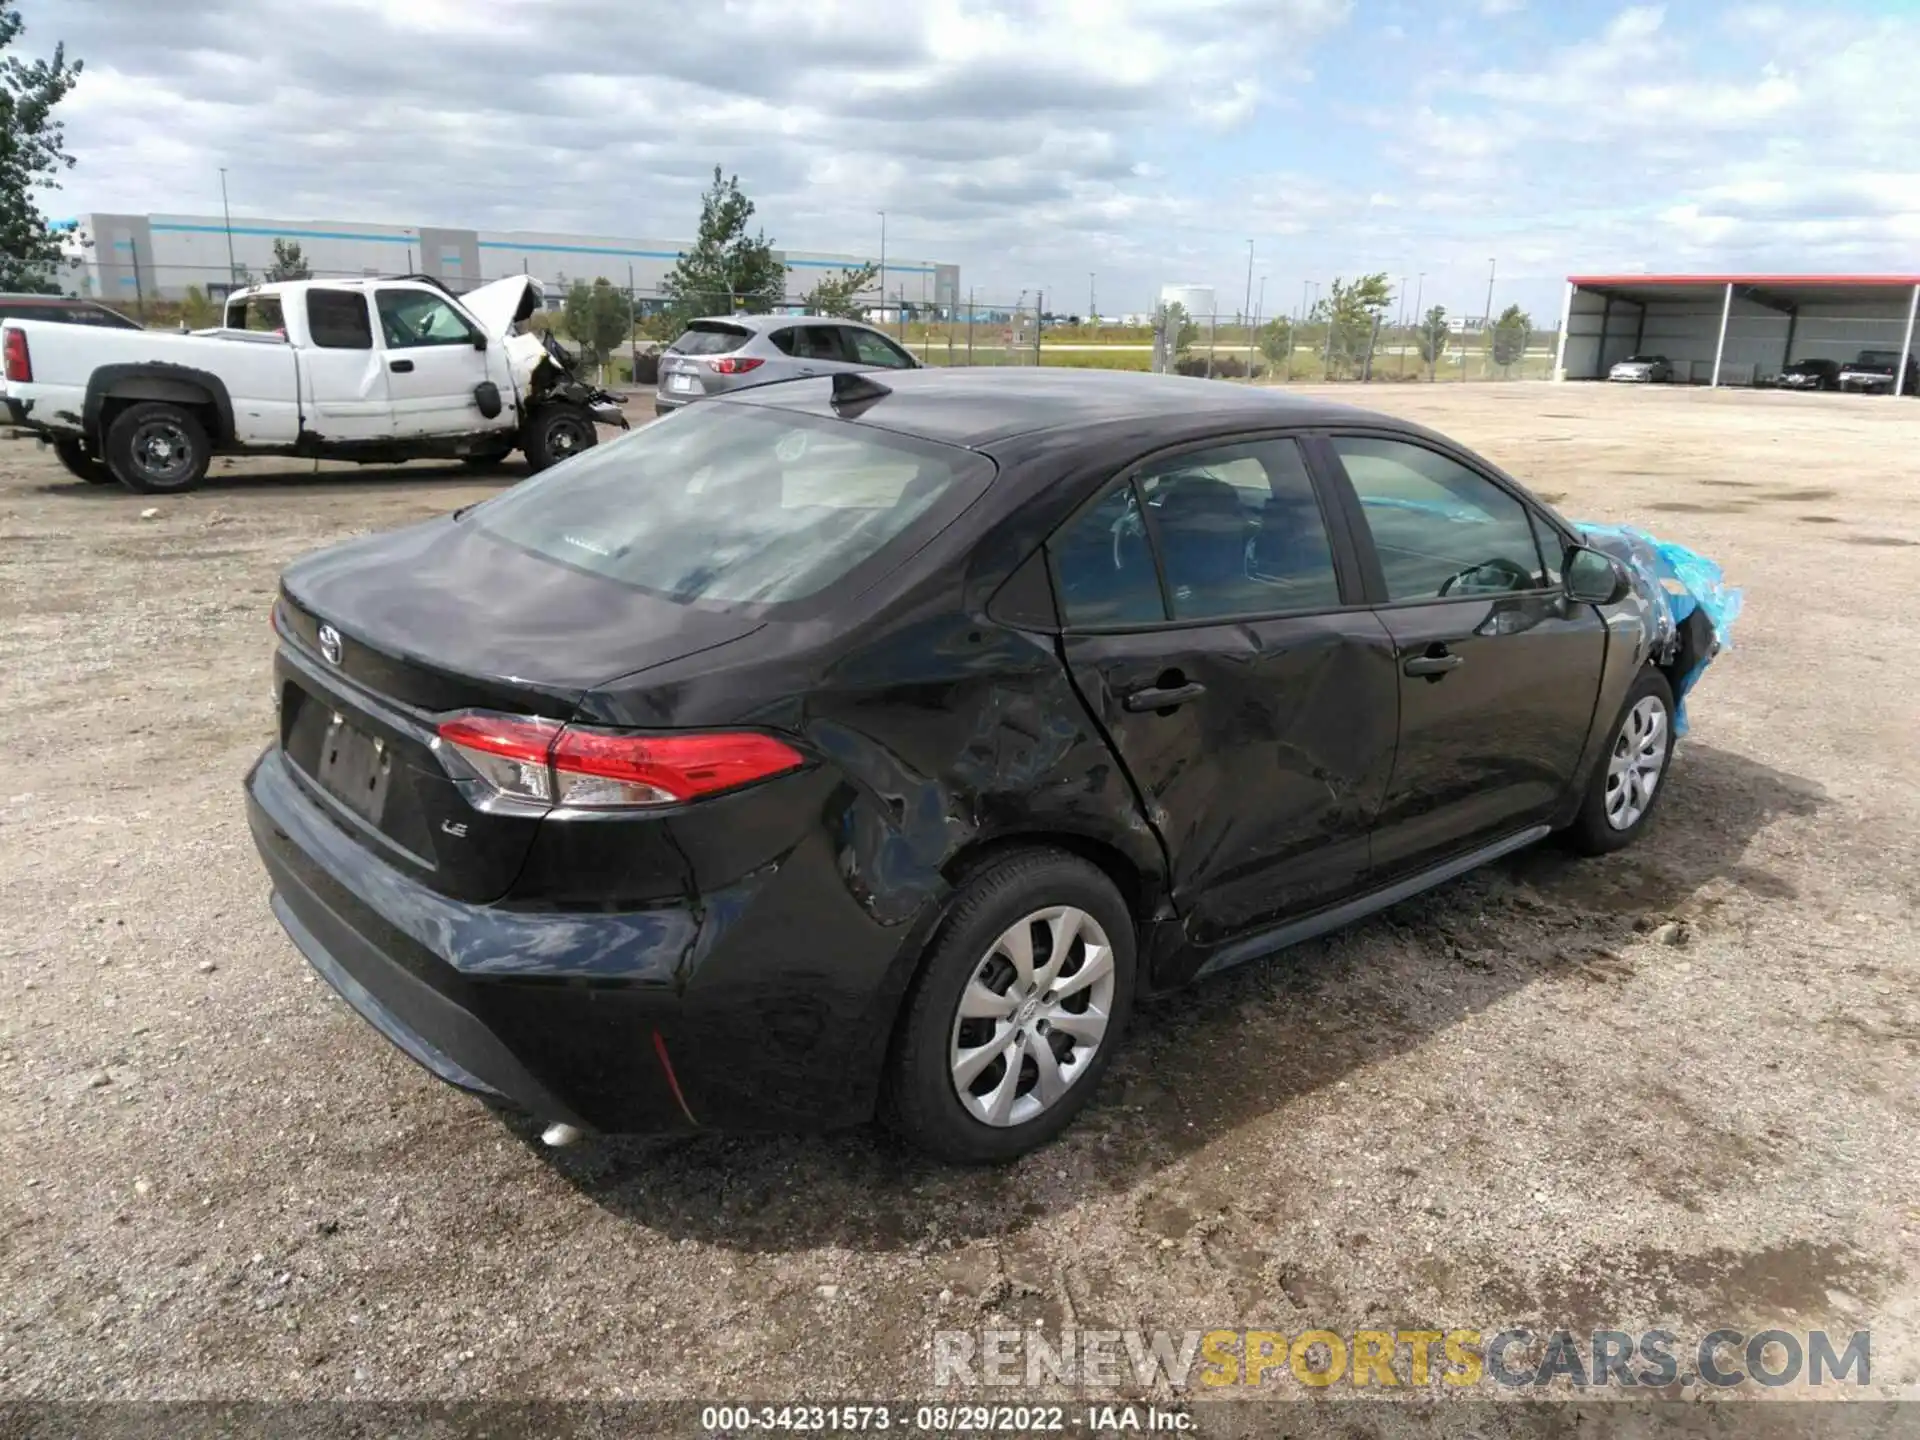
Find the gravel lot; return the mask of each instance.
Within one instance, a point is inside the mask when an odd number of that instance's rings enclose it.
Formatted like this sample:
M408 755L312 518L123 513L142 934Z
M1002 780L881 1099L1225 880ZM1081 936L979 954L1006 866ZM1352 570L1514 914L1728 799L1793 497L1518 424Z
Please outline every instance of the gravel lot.
M815 1138L590 1143L558 1154L415 1069L317 983L272 919L241 807L240 777L271 734L267 605L281 565L325 541L442 512L488 492L457 468L350 469L222 460L199 494L159 500L73 482L32 442L0 437L0 912L0 1398L927 1397L930 1335L940 1327L1361 1328L1873 1329L1873 1392L1920 1397L1920 712L1911 615L1920 586L1920 404L1850 398L1516 384L1371 387L1366 400L1441 427L1526 478L1575 516L1638 522L1718 557L1748 595L1735 643L1699 689L1660 820L1642 846L1599 862L1533 850L1347 931L1146 1009L1098 1102L1062 1143L1004 1172L942 1172L869 1131Z

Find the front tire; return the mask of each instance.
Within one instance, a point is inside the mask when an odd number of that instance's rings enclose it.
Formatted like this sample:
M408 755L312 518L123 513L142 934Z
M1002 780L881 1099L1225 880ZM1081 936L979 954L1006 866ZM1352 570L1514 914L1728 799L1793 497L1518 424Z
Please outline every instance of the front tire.
M104 461L93 454L83 440L77 437L63 437L53 441L53 448L59 462L70 474L90 484L109 484L114 482L115 477Z
M180 493L194 489L206 475L212 451L203 425L189 410L167 402L144 402L129 406L114 419L106 434L105 459L115 478L128 488L141 493Z
M1649 667L1643 669L1630 689L1614 721L1605 753L1600 758L1576 819L1565 833L1568 843L1583 854L1596 855L1619 849L1633 842L1649 822L1665 786L1676 738L1672 690L1663 674Z
M937 933L903 1009L889 1062L882 1116L901 1136L938 1159L961 1164L997 1163L1016 1159L1055 1138L1088 1102L1120 1042L1130 1011L1135 979L1135 929L1126 905L1110 880L1090 863L1055 849L1036 848L1007 854L968 879Z
M594 420L584 407L561 403L541 407L527 422L523 446L531 472L539 472L597 444L597 431Z

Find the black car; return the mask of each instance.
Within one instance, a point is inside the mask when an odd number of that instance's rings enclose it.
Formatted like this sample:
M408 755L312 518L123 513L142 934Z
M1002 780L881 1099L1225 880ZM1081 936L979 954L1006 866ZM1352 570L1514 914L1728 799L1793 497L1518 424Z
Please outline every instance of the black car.
M290 566L274 609L279 736L246 778L250 817L281 921L312 964L366 1020L439 1077L573 1131L825 1127L883 1115L927 1151L956 1160L1008 1159L1055 1135L1090 1096L1136 1000L1343 924L1558 831L1590 853L1626 845L1658 804L1674 737L1674 684L1701 656L1655 653L1627 571L1509 477L1448 440L1396 418L1217 382L1092 372L931 370L807 380L714 397L451 516L338 545Z
M95 301L73 297L32 293L0 293L0 321L19 319L129 329L143 329L139 322ZM54 441L53 447L60 462L71 473L92 483L110 483L113 478L103 463L93 458L78 439ZM5 375L0 373L0 407L12 423L21 424L25 416L7 401Z
M1796 361L1784 367L1777 377L1777 386L1790 389L1830 391L1839 389L1840 364L1830 359L1810 358Z

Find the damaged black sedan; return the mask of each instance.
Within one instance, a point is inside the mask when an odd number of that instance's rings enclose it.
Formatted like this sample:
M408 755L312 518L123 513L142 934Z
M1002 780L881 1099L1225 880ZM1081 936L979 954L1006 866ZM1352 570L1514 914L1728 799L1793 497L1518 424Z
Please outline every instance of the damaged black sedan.
M454 515L333 547L288 568L275 611L279 735L245 782L280 921L309 961L360 1014L435 1075L538 1116L553 1132L826 1127L884 1116L915 1144L952 1161L1004 1161L1054 1137L1092 1096L1141 996L1274 952L1556 833L1588 853L1629 844L1667 791L1681 698L1722 644L1734 597L1706 561L1628 530L1581 530L1493 466L1426 429L1356 410L1217 382L1086 372L928 371L783 383L695 406Z

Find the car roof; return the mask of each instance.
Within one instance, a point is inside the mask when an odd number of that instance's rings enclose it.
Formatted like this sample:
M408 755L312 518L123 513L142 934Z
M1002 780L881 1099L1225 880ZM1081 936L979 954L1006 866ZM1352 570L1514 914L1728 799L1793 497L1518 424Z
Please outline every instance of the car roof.
M0 303L23 303L27 302L57 306L69 306L73 307L88 306L103 309L109 308L101 302L90 297L80 297L22 292L0 292Z
M1405 431L1418 430L1405 421L1314 397L1271 388L1179 376L1062 368L1002 367L931 368L867 373L891 392L861 409L858 420L901 434L972 448L1043 430L1165 418L1173 429L1368 423ZM748 404L832 415L832 380L803 379L742 390L713 398L704 403Z
M832 316L796 316L757 314L699 316L687 321L688 328L697 325L727 325L754 332L761 332L794 326L851 325L869 329L875 328L865 322Z

